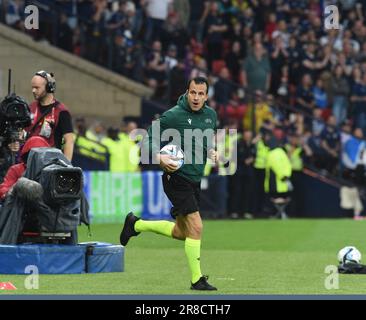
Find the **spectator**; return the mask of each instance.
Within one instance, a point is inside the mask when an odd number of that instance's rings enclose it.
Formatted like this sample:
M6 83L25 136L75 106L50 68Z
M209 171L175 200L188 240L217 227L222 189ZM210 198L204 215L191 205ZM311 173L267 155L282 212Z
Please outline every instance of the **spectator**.
M355 128L353 134L348 141L344 144L343 148L342 157L342 163L347 169L352 170L356 170L357 165L365 166L364 162L366 150L366 144L363 138L363 131L359 128Z
M270 86L271 78L271 71L270 62L261 42L254 45L254 50L252 54L248 55L244 62L242 70L242 83L247 89L249 93L253 93L257 90L267 93Z
M131 31L133 38L136 39L139 34L141 27L138 14L139 14L137 11L136 6L132 1L128 1L127 0L125 9L126 19L126 28Z
M289 77L289 82L294 85L297 85L299 81L300 77L301 55L301 51L296 38L292 36L289 41L289 46L287 50L288 52Z
M148 53L146 61L145 74L146 80L148 84L154 86L155 84L155 89L158 90L157 95L158 97L162 97L162 93L167 84L167 66L166 59L162 51L162 45L160 41L154 41L152 45L152 50ZM149 81L153 79L153 82Z
M185 67L183 62L182 61L178 61L177 63L172 69L169 74L169 101L173 104L177 102L179 97L186 87L186 84L187 80L185 74Z
M278 22L277 30L275 30L272 34L272 39L279 37L282 39L284 47L287 48L288 48L289 44L290 35L287 30L287 25L285 21L283 20L282 20Z
M271 82L271 90L270 90L272 94L276 94L281 83L282 74L281 73L282 69L286 63L287 59L289 58L289 54L286 48L285 47L283 39L278 35L277 37L273 38L273 46L271 52L271 75L272 73Z
M60 18L60 22L58 38L58 46L66 51L71 52L73 51L73 31L70 27L68 23L68 19L67 15L63 14L61 14Z
M107 10L106 12L107 4L107 0L97 0L93 2L93 9L92 18L88 21L87 25L86 36L86 50L85 54L88 59L99 64L103 64L102 61L104 61L102 54L105 47L107 16Z
M268 41L272 41L272 36L273 32L277 29L276 16L277 15L273 12L271 12L268 17L268 21L266 22L265 29L265 34L266 38Z
M249 130L244 130L242 137L238 142L237 146L238 150L237 155L238 160L237 171L237 178L236 185L239 191L240 189L239 197L239 201L240 205L237 211L242 214L244 218L253 218L253 196L254 174L254 164L256 149L255 145L253 141L253 133Z
M163 26L162 33L160 36L162 43L169 45L174 45L177 51L177 57L181 60L184 56L186 47L189 41L189 38L185 28L180 20L180 16L176 13L171 13L168 17ZM167 45L163 49L167 50Z
M126 1L120 1L118 5L118 10L112 14L110 18L107 23L107 27L112 37L117 33L122 34L128 26L128 24L126 12L126 8L127 4Z
M330 61L330 54L329 50L327 51L322 60L321 60L316 56L317 44L318 43L310 42L306 45L305 51L302 58L302 71L300 71L304 74L306 73L310 74L312 79L315 79L318 75L320 70L327 66Z
M145 43L149 44L153 41L158 40L163 30L163 25L166 20L171 9L172 0L147 0L147 5L146 9L147 19L146 23L147 23L145 34Z
M292 172L291 181L293 186L293 190L291 198L291 203L289 207L289 214L292 216L297 216L301 215L304 208L304 192L302 184L304 163L304 158L312 156L312 152L305 142L304 139L295 133L289 133L288 138L289 142L285 145L285 149L290 160L292 168Z
M308 115L311 115L313 110L315 106L314 95L312 89L312 79L310 75L311 74L304 74L302 77L301 83L299 87L297 88L296 97L296 107L297 107L299 111L303 112Z
M203 34L204 22L208 14L209 10L209 1L205 0L189 0L190 4L190 11L189 20L190 18L189 27L189 32L197 41L202 42Z
M256 90L254 98L254 104L249 102L248 110L245 115L243 121L244 119L244 128L248 129L250 128L253 132L258 133L264 123L272 120L273 116L270 108L266 100L266 97L261 90ZM253 112L256 114L253 116ZM253 129L253 123L255 127ZM254 119L254 124L253 122Z
M244 29L251 30L254 32L258 30L257 22L256 22L254 13L252 8L250 7L245 7L247 8L243 8L239 14L238 19L242 26L244 26Z
M353 105L353 115L356 127L357 127L361 128L364 132L365 135L366 131L366 74L364 74L363 76L362 74L361 82L358 82L358 79L356 79L351 92L351 99L350 99Z
M355 5L358 1L349 1L353 6L339 6L342 26L340 30L330 30L325 34L320 20L319 1L258 0L254 1L240 0L181 0L121 0L94 0L72 2L61 0L57 2L57 9L63 8L63 14L59 14L60 20L50 21L51 14L40 16L41 28L37 33L42 37L66 50L108 67L114 71L135 80L144 82L156 91L152 99L161 103L174 98L174 88L181 85L172 82L182 82L191 75L203 74L211 79L213 85L209 92L210 102L215 108L223 104L223 99L227 108L221 114L221 121L241 117L249 104L244 123L250 127L252 119L250 104L256 88L266 93L269 88L276 101L270 105L277 112L276 120L290 129L303 130L292 120L299 117L281 109L283 105L291 104L310 115L314 115L315 119L305 118L306 129L314 129L314 141L320 140L318 133L324 125L321 120L327 118L327 112L319 114L316 110L329 104L338 126L347 121L347 128L351 125L347 118L347 113L354 126L366 131L365 95L366 44L365 7ZM16 28L21 26L24 11L17 9L23 5L23 0L0 1L2 20ZM238 82L246 86L245 94L233 87L231 94L227 95L227 86L221 95L221 80L215 85L216 80L208 71L217 59L221 60L214 64L216 77L223 64L229 69L229 79L234 86ZM141 41L146 37L151 39L141 55ZM306 73L310 74L305 85L298 80ZM189 10L177 10L177 5L186 7L189 3ZM323 79L323 85L311 85L319 79ZM146 25L146 34L141 33L142 25ZM50 4L51 0L42 0L41 3ZM13 21L20 21L20 25L14 25ZM54 40L51 34L58 35ZM186 25L187 18L191 24ZM206 34L202 32L205 25ZM145 10L148 16L142 15ZM264 47L268 48L269 56ZM178 60L184 61L184 66Z
M178 19L181 23L183 28L181 29L186 30L187 30L189 21L190 19L190 9L191 11L190 4L190 0L173 0L173 9L174 13L178 16ZM196 3L193 5L197 5Z
M289 105L289 96L290 92L289 79L289 69L288 65L284 65L281 69L281 76L279 85L277 90L274 94L278 97L279 104L283 103L287 105Z
M23 21L24 15L24 0L9 0L5 17L5 23L15 28L20 30L24 30L24 25Z
M319 136L323 131L325 127L324 119L322 117L322 110L317 108L313 110L313 117L311 121L311 128L312 132L315 136Z
M343 68L339 64L334 68L334 72L331 79L331 94L333 102L332 108L333 114L336 117L337 125L339 125L345 120L347 116L348 102L348 97L350 90L348 82L344 74Z
M230 49L229 53L225 56L225 61L226 65L230 72L231 77L233 82L238 83L239 81L240 69L243 61L242 60L242 51L241 44L238 40L232 43L231 51Z
M104 124L100 121L96 120L87 130L86 133L86 137L91 140L93 140L99 142L105 137L105 128Z
M336 118L331 115L328 119L326 126L321 134L321 148L325 151L324 156L324 160L325 168L329 173L334 174L336 170L336 166L339 160L340 144L340 134L336 126Z
M322 78L319 77L316 81L315 85L313 88L313 92L315 107L320 109L324 112L326 108L327 110L328 104L328 99L327 94L324 89L324 83L322 79Z
M309 147L310 151L310 155L306 159L307 164L313 166L318 169L323 169L325 165L324 160L324 156L325 152L321 146L321 139L320 134L314 134L309 130L305 129L303 136L304 136L304 143Z
M251 30L248 28L243 28L241 23L238 22L233 25L233 31L228 33L228 40L230 41L231 45L231 50L228 51L225 56L226 56L232 52L238 50L235 48L236 44L234 43L239 42L240 50L240 60L242 60L247 54L247 45L248 41L251 37ZM237 82L239 81L238 79Z
M221 69L219 76L219 80L215 83L214 88L215 93L214 98L216 102L220 105L225 106L229 103L232 98L235 88L230 80L230 74L228 68L225 67Z
M177 48L174 44L170 44L168 48L165 59L166 60L168 72L174 68L178 63L177 56Z
M228 26L226 25L222 16L219 11L218 3L214 1L210 3L210 10L205 22L205 34L207 41L207 57L208 67L211 71L212 67L212 62L215 60L219 60L223 58L222 44L223 38L223 34L228 30Z
M207 63L205 59L201 57L196 57L195 62L195 64L192 69L190 74L189 78L194 78L199 76L206 77L207 77L208 71L207 67Z

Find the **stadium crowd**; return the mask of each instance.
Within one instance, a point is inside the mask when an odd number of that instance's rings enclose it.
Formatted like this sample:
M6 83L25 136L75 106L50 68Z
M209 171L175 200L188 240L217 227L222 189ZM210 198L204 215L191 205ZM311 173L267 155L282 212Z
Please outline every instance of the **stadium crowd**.
M207 76L210 82L209 105L217 110L222 128L236 128L242 133L239 138L239 174L255 176L258 144L263 130L277 131L283 140L295 171L301 171L305 164L322 170L324 174L343 176L359 184L364 183L366 118L366 7L361 1L349 0L332 1L320 0L121 0L62 0L50 1L0 0L0 21L28 33L38 41L47 41L63 49L108 68L154 89L152 100L167 107L173 106L181 93L185 91L187 79L198 75ZM106 145L109 153L116 152L110 159L118 157L119 153L111 141L128 144L117 128L104 129L104 125L99 123L86 130L84 121L80 119L77 135ZM24 29L24 5L37 2L41 4L41 26L49 26L30 31ZM325 29L324 24L324 6L336 3L340 14L339 29ZM252 213L258 209L246 208L245 212ZM221 168L212 168L211 172L219 172ZM94 130L94 136L85 134ZM238 209L231 209L231 213L236 213ZM245 197L251 198L248 190ZM131 129L124 128L125 133Z

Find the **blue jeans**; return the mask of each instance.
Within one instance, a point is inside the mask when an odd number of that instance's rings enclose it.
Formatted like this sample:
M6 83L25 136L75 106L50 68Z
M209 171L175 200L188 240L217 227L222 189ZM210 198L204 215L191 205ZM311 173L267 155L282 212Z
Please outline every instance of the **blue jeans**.
M334 96L333 101L333 114L336 118L337 122L337 125L339 125L346 119L347 113L348 102L346 97L344 96Z

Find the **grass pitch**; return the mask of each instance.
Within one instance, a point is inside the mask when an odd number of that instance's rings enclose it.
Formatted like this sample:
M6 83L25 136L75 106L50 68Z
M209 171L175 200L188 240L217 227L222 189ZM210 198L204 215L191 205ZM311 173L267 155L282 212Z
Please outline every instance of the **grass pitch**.
M213 295L300 294L366 294L366 275L339 275L339 289L329 290L325 288L326 278L330 275L324 272L327 265L337 265L336 255L339 249L347 245L354 245L360 250L366 261L366 221L341 220L293 220L281 221L277 220L229 221L204 221L204 234L201 253L202 273L210 275L210 282L218 287L219 291L207 294ZM109 294L198 294L189 290L190 275L184 252L184 242L149 233L144 233L130 240L125 252L125 272L75 275L39 275L39 290L26 290L24 284L26 276L0 275L0 282L10 281L17 287L17 291L4 291L0 294L74 294L85 295L96 294L100 295ZM93 237L88 238L86 227L79 228L79 241L100 241L118 243L121 225L108 224L92 226Z

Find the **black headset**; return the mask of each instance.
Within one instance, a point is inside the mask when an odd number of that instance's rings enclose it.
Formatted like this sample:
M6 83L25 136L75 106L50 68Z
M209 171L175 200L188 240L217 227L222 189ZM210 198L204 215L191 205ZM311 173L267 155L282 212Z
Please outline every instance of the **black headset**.
M46 73L48 72L41 70L43 71L38 71L35 75L39 76L43 78L47 81L46 86L46 92L49 93L54 93L56 89L56 83L54 78L54 74L52 73Z

